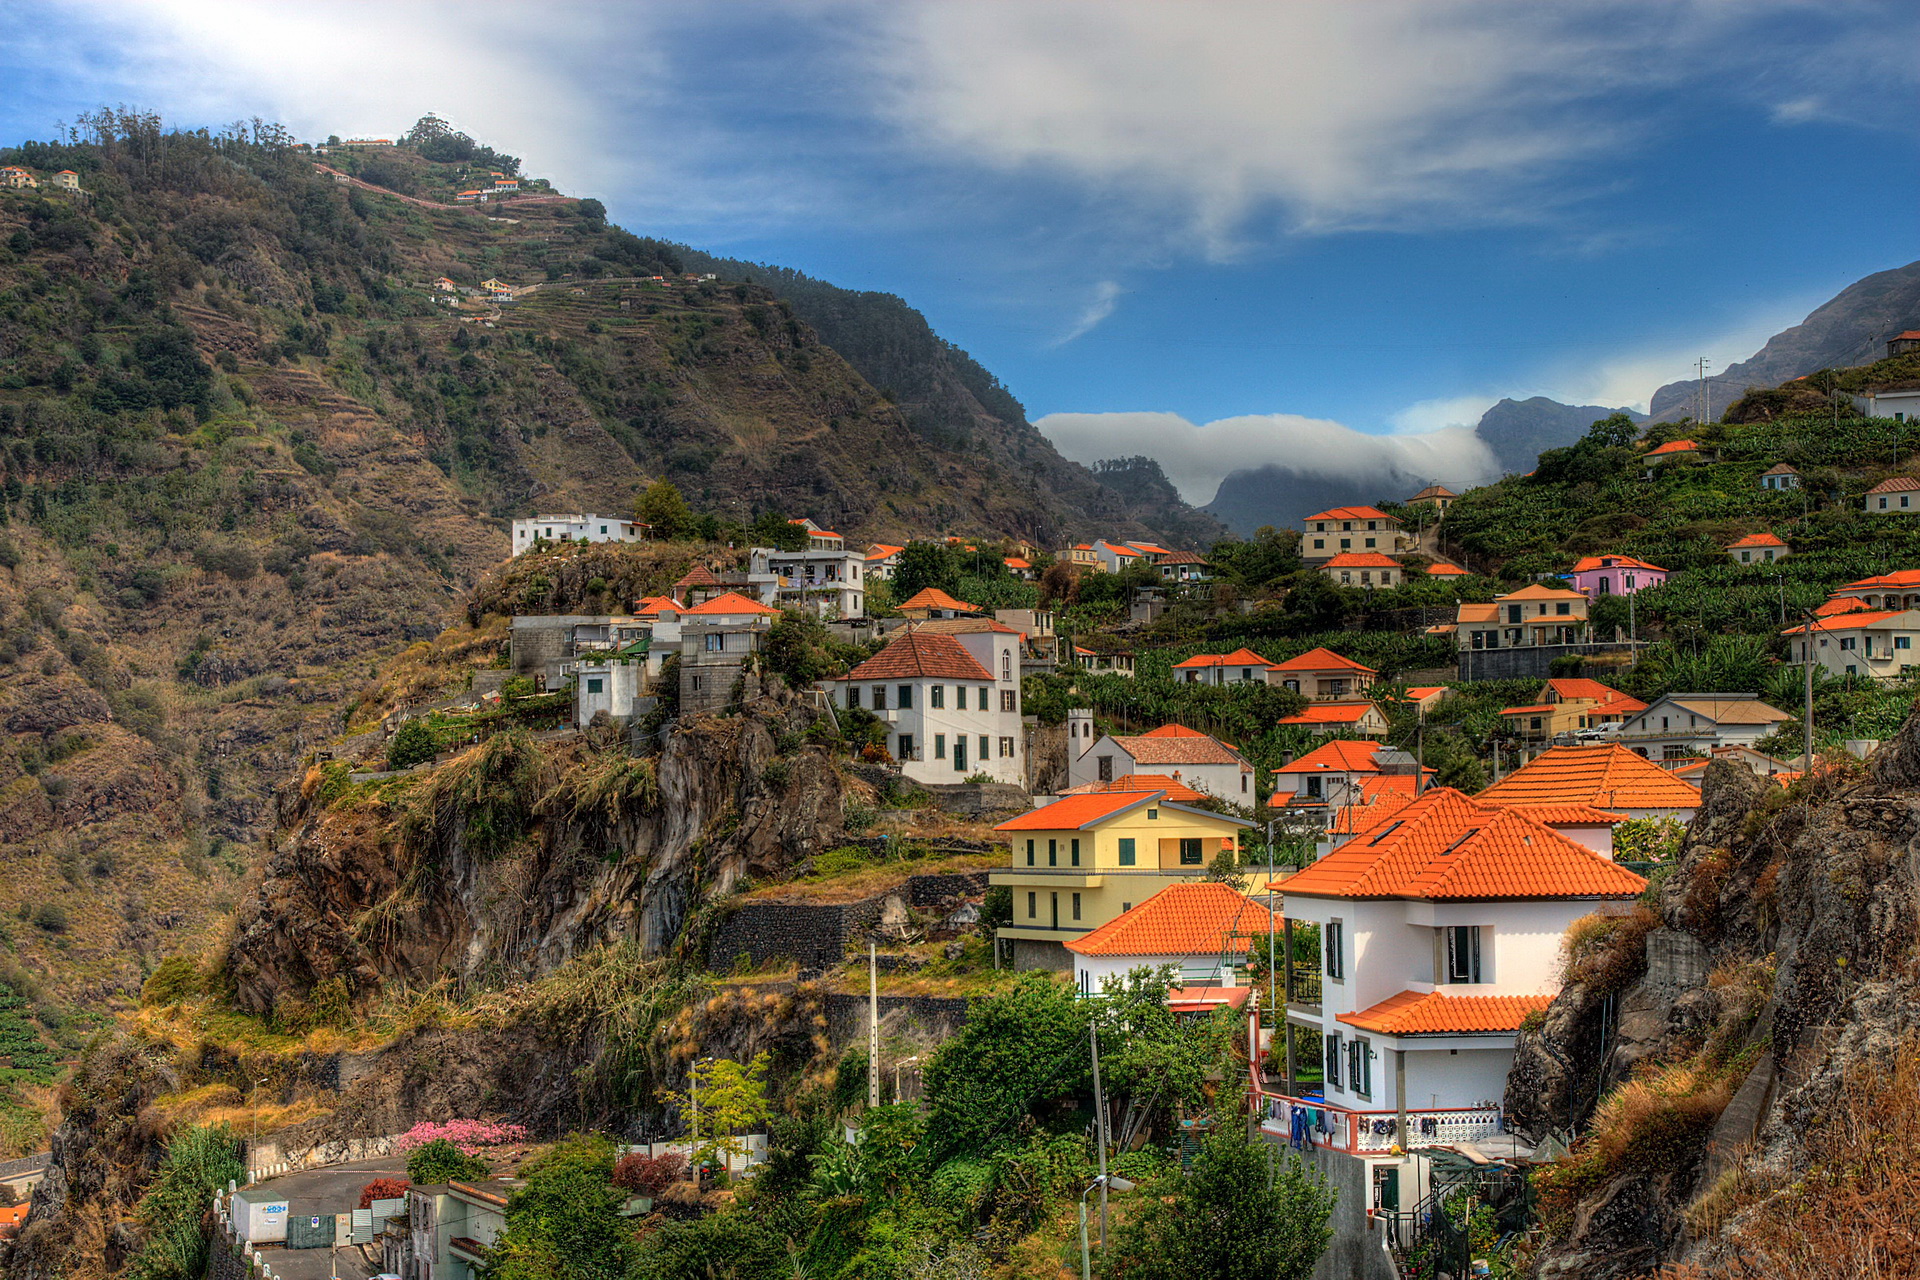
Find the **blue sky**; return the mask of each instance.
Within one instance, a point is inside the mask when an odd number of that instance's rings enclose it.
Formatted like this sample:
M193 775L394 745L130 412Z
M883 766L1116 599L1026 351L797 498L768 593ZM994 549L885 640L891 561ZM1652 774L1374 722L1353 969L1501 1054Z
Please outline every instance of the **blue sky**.
M1483 462L1458 427L1501 395L1634 404L1705 356L1724 366L1858 277L1917 257L1920 184L1914 121L1920 6L1839 2L1261 3L1057 2L611 4L188 0L0 0L0 140L47 136L55 122L101 102L153 107L188 126L266 115L309 135L397 132L430 108L571 190L600 196L629 228L902 296L1003 379L1072 457L1153 451L1197 502L1230 466L1270 460L1329 469L1369 466L1383 451L1428 449L1435 472Z

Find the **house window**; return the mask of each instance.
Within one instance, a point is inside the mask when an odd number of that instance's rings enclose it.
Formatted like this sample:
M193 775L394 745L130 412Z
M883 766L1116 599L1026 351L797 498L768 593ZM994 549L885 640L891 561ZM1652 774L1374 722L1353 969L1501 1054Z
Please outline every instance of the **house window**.
M1202 840L1198 838L1181 838L1179 842L1179 860L1181 865L1199 865L1203 862Z
M930 707L934 709L944 709L945 700L944 695L945 686L938 684L930 686Z
M977 759L983 763L990 758L990 739L988 735L980 735L978 739L979 753ZM982 700L984 704L986 690L981 690Z
M1002 736L999 740L1000 745L999 756L1004 759L1011 759L1015 754L1015 739L1010 736Z
M1313 543L1314 549L1317 550L1324 550L1325 546L1325 540L1322 538L1316 538Z
M1341 1037L1337 1034L1327 1034L1325 1038L1325 1080L1337 1089L1341 1083L1341 1075L1342 1052Z
M1482 974L1480 927L1476 926L1448 926L1443 931L1445 937L1447 982L1452 983L1479 983L1483 981Z
M1893 647L1897 650L1911 649L1911 636L1897 636L1893 638Z
M860 708L861 702L859 686L849 685L846 688L846 706L850 709Z
M1570 602L1558 602L1556 605L1556 614L1562 616L1570 615L1571 611L1571 607Z
M1147 818L1150 820L1158 820L1158 810L1150 808L1147 812Z
M1317 776L1309 776L1306 780L1306 795L1311 798L1322 798L1322 777Z
M1031 866L1035 865L1036 841L1030 838L1026 842L1026 859L1027 865Z
M1136 843L1134 838L1127 837L1118 839L1118 861L1121 866L1136 866Z
M1524 619L1524 605L1508 605L1508 621L1512 624L1520 624Z
M885 686L875 685L872 691L872 709L877 711L886 709L885 692Z
M1070 840L1070 865L1077 867L1080 865L1080 842L1078 838L1074 838Z
M1856 638L1852 637L1841 637L1839 641L1839 648L1844 651L1853 651L1856 647Z
M589 677L587 680L587 692L590 694L597 694L602 692L603 688L603 680L599 677Z
M901 733L898 737L898 758L903 761L913 759L915 747L913 735Z
M1098 780L1102 782L1111 782L1114 778L1114 772L1113 757L1109 755L1104 755L1097 758L1098 772Z
M901 685L897 687L897 695L896 706L900 709L911 709L913 705L913 687L909 685Z
M1037 919L1037 892L1028 892L1028 915L1030 919Z
M955 735L953 758L953 766L955 771L964 774L967 770L968 740L965 734Z
M946 746L946 735L937 733L934 737L934 754L936 759L945 759L947 755Z
M1371 1064L1373 1052L1369 1043L1363 1039L1356 1038L1348 1044L1348 1074L1350 1091L1362 1098L1371 1098Z
M1011 651L1002 650L1001 679L1008 680L1012 679Z
M1081 894L1075 891L1071 896L1071 918L1078 921L1081 917Z
M1343 925L1341 921L1332 921L1323 928L1324 961L1325 977L1337 981L1343 980Z
M1057 866L1057 839L1049 839L1048 844L1048 864L1050 867Z
M967 710L966 686L962 685L955 685L956 695L955 708L958 710Z
M724 634L710 634L704 637L706 652L721 652L724 648Z
M1004 713L1017 713L1017 692L1010 689L1001 691L1000 700L1000 710Z

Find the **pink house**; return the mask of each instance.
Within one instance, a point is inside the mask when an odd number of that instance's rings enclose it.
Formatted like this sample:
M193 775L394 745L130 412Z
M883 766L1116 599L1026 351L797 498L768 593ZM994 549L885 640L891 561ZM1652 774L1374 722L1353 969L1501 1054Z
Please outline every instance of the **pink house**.
M1624 554L1582 557L1567 577L1572 587L1592 599L1602 596L1631 594L1645 588L1659 586L1666 582L1669 570Z

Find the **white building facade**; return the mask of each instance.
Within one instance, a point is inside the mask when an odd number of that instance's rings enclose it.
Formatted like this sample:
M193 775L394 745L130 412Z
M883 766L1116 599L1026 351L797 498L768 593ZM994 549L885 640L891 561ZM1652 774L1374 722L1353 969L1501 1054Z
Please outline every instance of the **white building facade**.
M637 542L646 540L648 526L630 519L590 514L558 514L517 518L512 523L512 554L517 555L529 549L538 541Z
M938 635L910 626L902 629L881 652L840 678L823 682L841 708L868 710L888 726L888 748L906 776L925 784L952 784L983 773L992 781L1024 786L1027 778L1021 707L1019 634L1009 629Z

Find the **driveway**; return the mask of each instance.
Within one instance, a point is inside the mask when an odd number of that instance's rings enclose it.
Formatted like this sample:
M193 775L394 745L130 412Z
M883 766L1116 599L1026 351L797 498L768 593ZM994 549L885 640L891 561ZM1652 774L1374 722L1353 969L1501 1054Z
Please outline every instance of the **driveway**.
M288 1174L259 1183L257 1188L287 1198L289 1218L333 1215L357 1208L361 1187L380 1176L406 1178L404 1161L390 1159L363 1161ZM279 1280L329 1280L336 1275L342 1280L363 1280L381 1271L377 1246L358 1247L343 1245L336 1249L291 1249L270 1245L260 1252Z

